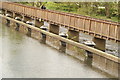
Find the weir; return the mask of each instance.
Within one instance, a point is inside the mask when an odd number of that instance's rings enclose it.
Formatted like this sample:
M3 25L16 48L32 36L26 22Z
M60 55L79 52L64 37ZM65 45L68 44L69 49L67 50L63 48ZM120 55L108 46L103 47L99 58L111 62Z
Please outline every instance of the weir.
M29 37L17 31L16 31L11 27L7 27L6 25L2 24L0 24L0 32L3 32L0 35L0 36L2 35L2 37L0 37L0 44L2 43L2 46L0 46L0 49L2 49L3 56L1 56L5 58L2 58L3 63L2 66L2 75L3 79L6 78L15 78L16 80L16 77L23 78L44 78L103 78L114 78L98 70L88 66L82 62L78 60L77 60L71 56L67 55L52 48L39 42L39 41ZM86 74L86 72L93 73L91 74Z
M85 45L72 40L70 40L66 38L62 37L57 34L51 33L47 31L41 29L27 24L11 18L0 15L2 18L2 20L6 20L6 19L10 20L10 22L18 23L20 25L19 27L19 31L25 34L29 34L30 36L35 38L39 40L43 39L41 40L45 41L43 40L46 39L46 42L44 42L51 46L59 50L60 48L61 43L60 42L62 41L66 43L68 46L68 44L73 47L69 47L71 51L70 52L66 52L66 53L75 57L83 61L85 61L85 59L87 56L85 55L85 51L83 50L85 50L89 51L93 53L93 59L91 65L92 63L92 66L97 68L107 73L116 77L119 77L118 73L119 69L119 64L120 66L119 60L120 60L119 58L114 56L101 51ZM44 34L47 36L44 38L42 35ZM66 50L68 50L68 47L66 47Z

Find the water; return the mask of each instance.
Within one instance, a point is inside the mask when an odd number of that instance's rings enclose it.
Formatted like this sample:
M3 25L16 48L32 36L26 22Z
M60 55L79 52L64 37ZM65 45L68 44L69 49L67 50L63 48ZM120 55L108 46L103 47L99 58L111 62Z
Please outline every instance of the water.
M38 41L29 37L26 36L21 33L15 31L9 28L4 25L3 25L1 26L0 27L0 31L2 32L2 36L0 33L0 42L2 42L2 46L0 46L0 49L2 49L2 63L3 61L2 68L2 77L5 78L108 78L108 76L94 69L93 69L80 61L72 57L62 53L46 45L42 44Z

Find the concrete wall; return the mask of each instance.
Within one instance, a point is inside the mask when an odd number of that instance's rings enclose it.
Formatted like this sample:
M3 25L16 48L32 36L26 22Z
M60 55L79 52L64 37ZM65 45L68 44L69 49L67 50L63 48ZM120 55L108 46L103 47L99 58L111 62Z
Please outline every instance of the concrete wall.
M57 49L58 51L60 48L60 41L59 40L55 38L50 36L46 36L46 44L52 47Z
M26 26L22 25L20 25L19 31L24 34L27 34L28 30L28 28Z
M104 57L94 54L93 55L93 60L92 64L94 67L99 69L103 71L116 77L119 77L120 66L119 68L120 64L118 64L118 63L111 60L107 59Z
M7 23L5 18L2 18L2 23L5 24Z
M40 31L35 31L37 30L32 29L31 36L32 37L38 40L41 40L42 36L41 38L41 34Z
M85 61L86 57L86 56L85 52L86 54L85 50L82 49L76 46L69 44L67 44L66 49L66 53L70 55L75 57L80 60Z

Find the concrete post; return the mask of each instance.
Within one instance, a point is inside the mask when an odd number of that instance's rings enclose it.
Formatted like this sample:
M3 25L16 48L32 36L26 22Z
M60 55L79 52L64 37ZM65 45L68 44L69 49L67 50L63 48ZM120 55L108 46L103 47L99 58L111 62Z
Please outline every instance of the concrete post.
M14 11L12 17L15 18L16 14L15 16L15 12Z
M85 51L79 47L72 44L67 43L66 46L66 53L75 57L81 60L81 61L85 61L86 58ZM72 30L68 30L68 39L70 39L76 42L79 42L79 32L77 31Z
M35 20L35 27L38 27L39 28L44 25L44 21L40 21L36 19Z
M6 9L4 15L8 14L7 13L7 10Z
M46 35L46 44L53 47L54 48L58 49L59 51L60 47L60 40L58 40L58 39L51 36ZM49 28L48 26L49 30L48 28L49 32L53 33L57 35L59 35L59 26L54 24L49 24Z
M31 28L27 28L28 30L26 35L31 37Z
M45 44L46 42L46 34L42 33L41 34L41 38L40 42ZM41 26L40 29L47 31L47 27L43 26Z
M59 35L59 26L54 24L50 24L49 27L49 32L51 32L55 34Z
M14 20L17 15L14 11L13 13L13 16Z
M6 10L2 9L2 14L5 15L5 11Z
M6 24L9 28L10 26L10 20L6 19Z
M93 40L94 43L96 44L95 47L96 48L100 50L105 51L105 48L106 40L94 37Z
M7 14L11 15L9 17L13 18L13 12L9 11L8 10L6 14Z
M74 41L79 42L79 32L73 30L69 30L68 33L68 38Z
M40 42L45 44L46 42L46 34L41 33L41 38Z
M2 18L2 23L5 24L7 23L7 20L6 19L2 17L1 20Z
M66 51L66 42L62 41L60 41L60 50L59 48L60 51L65 53ZM63 33L59 34L61 37L67 38L67 35L65 34L61 34Z
M18 23L16 23L16 27L15 30L18 31L19 31L20 24Z

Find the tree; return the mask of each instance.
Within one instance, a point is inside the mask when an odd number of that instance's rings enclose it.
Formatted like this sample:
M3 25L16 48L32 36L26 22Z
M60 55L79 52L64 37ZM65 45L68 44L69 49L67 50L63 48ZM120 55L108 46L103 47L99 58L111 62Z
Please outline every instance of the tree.
M106 16L107 18L111 18L110 11L110 6L109 2L105 2L105 10Z

